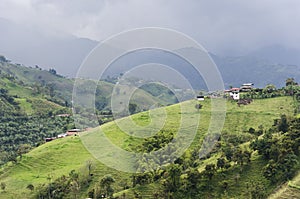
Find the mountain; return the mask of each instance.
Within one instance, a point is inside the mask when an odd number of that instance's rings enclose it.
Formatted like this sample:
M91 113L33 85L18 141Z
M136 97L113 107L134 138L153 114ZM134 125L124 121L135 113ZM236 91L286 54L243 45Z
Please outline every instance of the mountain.
M39 31L33 27L28 27L24 25L16 24L0 17L0 25L1 29L0 38L0 54L4 55L15 62L24 64L28 66L33 66L37 65L45 69L54 68L61 74L67 76L74 77L81 63L87 55L99 42L83 38L78 38L71 35L57 35L44 33Z
M41 68L46 69L52 68L56 69L58 73L71 77L75 77L80 66L85 58L99 42L82 38L78 38L72 35L58 34L52 34L41 32L35 28L13 23L13 22L0 18L0 25L1 29L0 36L0 54L4 55L14 62L22 63L29 66L33 66L37 65ZM224 57L209 53L217 65L222 75L225 87L233 86L238 87L243 83L248 82L252 82L258 87L263 87L270 83L274 84L278 87L283 87L285 79L292 77L299 81L300 79L300 50L293 48L284 47L279 45L274 45L262 48L245 55L237 57ZM134 66L150 63L154 63L163 64L176 70L187 79L194 88L201 89L207 89L202 77L197 74L193 68L188 62L165 51L144 49L144 50L129 53L119 58L113 62L105 73L104 78L108 75L113 76L126 72ZM178 78L175 78L171 75L170 70L164 70L155 73L159 78L172 83L178 84ZM134 73L138 76L155 76L148 70ZM99 74L94 75L93 71L86 71L87 76L97 78ZM192 53L198 50L186 49L178 49ZM108 50L118 50L110 46Z
M238 87L244 83L250 82L254 83L256 87L263 88L268 84L273 84L279 88L283 87L287 78L291 77L299 81L300 79L300 65L292 65L282 64L274 62L269 61L265 59L249 55L238 57L219 57L212 54L211 56L217 65L221 73L226 87L228 88L229 86Z
M145 49L144 50L132 52L122 56L113 62L103 76L110 75L111 76L126 72L131 73L139 77L150 78L156 78L159 80L173 84L179 87L188 87L185 81L188 81L194 89L207 89L203 78L188 61L177 56L172 53L161 50ZM290 65L271 61L262 57L252 55L248 55L237 57L221 57L215 54L209 53L210 56L217 66L223 79L224 84L226 88L232 87L239 87L241 84L250 82L254 83L256 87L263 88L268 84L273 84L279 88L283 87L287 78L293 77L296 81L300 81L300 65ZM195 54L197 55L197 49L187 48L178 50L184 53ZM148 63L152 63L147 65L148 69L142 70L142 66ZM131 70L136 66L141 67L135 72ZM163 65L168 66L171 70L164 69ZM175 69L181 76L176 76ZM160 67L156 66L155 64L160 64Z
M280 45L270 45L272 46L267 46L263 48L258 49L248 54L248 56L263 59L274 63L286 65L295 65L300 66L300 49L293 48Z

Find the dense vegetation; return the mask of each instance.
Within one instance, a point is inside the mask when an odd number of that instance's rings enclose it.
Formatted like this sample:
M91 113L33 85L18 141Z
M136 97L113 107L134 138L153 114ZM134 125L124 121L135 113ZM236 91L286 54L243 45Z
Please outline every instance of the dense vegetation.
M68 129L73 127L71 117L59 117L55 115L63 113L70 113L70 110L56 103L49 101L47 97L45 97L34 93L37 91L27 88L14 77L2 71L0 74L0 121L0 165L10 161L16 162L18 156L22 157L22 154L27 152L32 148L38 146L43 143L45 138L50 137L54 137L61 133L63 133Z

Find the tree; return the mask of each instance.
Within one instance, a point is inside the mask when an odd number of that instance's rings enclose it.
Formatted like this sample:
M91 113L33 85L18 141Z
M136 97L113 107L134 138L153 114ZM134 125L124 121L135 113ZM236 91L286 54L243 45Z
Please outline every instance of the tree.
M279 180L276 177L276 176L278 172L277 164L276 164L274 160L270 160L268 164L264 167L263 172L264 177L269 180L273 183L277 182Z
M204 175L208 177L210 181L211 179L212 181L212 178L214 175L216 171L216 169L215 164L207 164L205 167Z
M295 167L298 163L298 157L291 152L292 153L289 153L280 159L278 162L279 165L278 165L281 170L283 174L283 179L286 180L287 180L293 177L295 171Z
M246 163L249 164L251 160L251 155L252 155L251 151L245 150L243 153L243 158Z
M294 96L295 93L297 93L298 87L295 85L298 85L298 83L294 81L294 78L289 78L286 80L286 84L285 91L287 95Z
M57 73L55 69L54 68L50 68L49 71L51 74L56 75Z
M255 182L252 182L250 187L251 187L249 191L250 193L251 198L254 199L265 199L266 197L266 192L265 188L261 183L257 182L253 183Z
M220 158L218 158L217 163L217 168L222 169L225 167L226 162L224 158L222 157Z
M137 104L133 103L129 103L129 113L132 114L136 113L137 109Z
M289 85L293 86L291 85L297 85L297 84L294 79L295 78L287 78L286 81L286 86L291 86Z
M6 183L5 182L1 182L0 185L1 188L3 192L5 191L6 187Z
M268 84L265 88L266 91L268 92L272 92L276 90L276 86L272 84Z
M196 104L195 107L198 111L204 106L200 104Z
M164 185L167 191L172 192L174 192L179 188L180 182L181 169L179 165L177 164L171 164L167 169L166 176L167 174L166 180Z
M29 186L28 184L26 188L30 190L31 191L35 190L34 189L34 186L31 184L29 184Z
M201 175L198 170L197 168L192 168L188 170L187 175L186 184L186 188L185 190L190 194L190 198L192 198L192 196L196 194L198 190L198 185L201 179Z
M288 124L287 117L284 113L284 115L281 115L281 117L279 121L278 128L278 130L284 132L285 134L288 130L288 126L289 128Z
M107 175L103 177L100 181L100 189L102 193L105 197L112 197L112 196L114 192L114 188L113 190L112 185L115 181L115 180L111 175Z
M225 156L228 161L232 161L233 156L234 152L234 150L231 144L226 144L228 145L225 145L222 149Z
M17 152L17 153L20 158L20 161L22 159L22 155L30 151L31 147L29 144L21 144L18 149Z
M243 152L241 148L239 147L235 150L234 155L234 161L235 161L242 166L243 166L244 161L243 156Z
M1 55L0 56L0 62L8 62L8 61L5 56Z
M255 134L255 129L251 127L250 127L248 131L250 134Z
M221 187L225 190L227 190L229 185L229 182L226 180L224 180L220 182Z
M75 180L73 180L70 184L70 189L73 194L74 198L75 199L77 199L77 197L79 194L80 190L80 186L79 182L78 182Z

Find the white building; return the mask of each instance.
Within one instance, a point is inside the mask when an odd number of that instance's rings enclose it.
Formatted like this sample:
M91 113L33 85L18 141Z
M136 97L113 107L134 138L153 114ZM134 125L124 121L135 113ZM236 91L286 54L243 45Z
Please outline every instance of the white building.
M239 94L240 88L231 88L229 94L231 98L235 100L239 100L240 98L240 92Z

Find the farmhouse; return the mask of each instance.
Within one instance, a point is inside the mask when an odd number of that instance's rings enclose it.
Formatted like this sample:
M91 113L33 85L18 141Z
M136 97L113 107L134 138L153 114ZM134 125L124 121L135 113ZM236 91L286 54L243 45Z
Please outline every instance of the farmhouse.
M57 138L63 138L67 136L67 135L68 134L65 133L57 135Z
M254 84L252 83L245 83L241 85L240 90L242 92L247 92L252 90L254 86Z
M240 95L239 91L240 93L240 88L232 88L229 90L225 90L225 93L229 93L230 98L232 98L234 100L239 100L240 99Z
M197 100L200 101L204 101L204 96L199 96L201 95L197 96Z
M80 132L82 131L79 129L70 129L72 130L68 130L66 133L67 137L68 136L76 135Z

